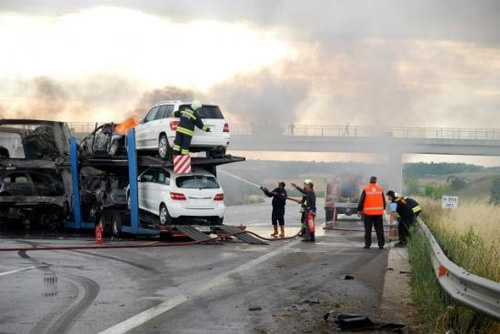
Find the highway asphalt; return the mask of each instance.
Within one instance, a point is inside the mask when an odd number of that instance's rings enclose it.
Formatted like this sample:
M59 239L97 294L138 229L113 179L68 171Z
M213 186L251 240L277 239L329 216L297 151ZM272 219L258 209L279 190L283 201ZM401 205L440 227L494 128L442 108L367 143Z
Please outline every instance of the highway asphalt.
M0 252L0 333L240 333L331 333L337 325L325 322L321 317L328 311L357 313L377 317L387 264L388 250L363 249L363 232L323 231L318 219L317 243L305 243L298 240L271 242L268 246L244 244L237 240L228 241L221 245L199 245L183 247L66 251ZM245 225L250 230L268 237L271 230L269 220L271 211L270 203L228 207L225 222L229 225ZM33 247L70 244L77 245L93 244L91 237L46 239L0 238L0 247ZM291 234L299 230L298 205L290 204L287 208L287 232ZM339 226L362 229L360 222L352 218L341 222ZM162 242L155 240L138 240L138 244L156 244Z

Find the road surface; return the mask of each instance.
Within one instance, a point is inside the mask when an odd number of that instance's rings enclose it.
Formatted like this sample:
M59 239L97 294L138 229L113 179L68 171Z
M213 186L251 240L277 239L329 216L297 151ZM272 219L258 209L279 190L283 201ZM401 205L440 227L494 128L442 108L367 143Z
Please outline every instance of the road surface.
M68 251L0 252L0 333L259 333L330 333L336 328L335 324L325 322L321 317L330 310L360 313L377 318L389 251L376 248L363 249L363 232L323 231L319 225L316 244L302 242L298 239L272 242L267 246L247 245L235 240L219 245L202 245L183 247ZM228 207L225 223L231 225L245 224L248 229L267 236L271 231L269 221L270 203ZM90 238L38 239L34 240L1 238L0 247L33 247L67 244L93 244ZM287 207L288 234L299 230L298 206L292 204ZM346 227L361 227L355 220L341 222ZM137 243L159 243L159 241L142 240ZM355 278L346 281L346 274Z

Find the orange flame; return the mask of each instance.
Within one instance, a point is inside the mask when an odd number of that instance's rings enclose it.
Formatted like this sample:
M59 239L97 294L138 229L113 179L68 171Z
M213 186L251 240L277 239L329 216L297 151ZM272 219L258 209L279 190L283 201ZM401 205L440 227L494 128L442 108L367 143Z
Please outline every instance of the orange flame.
M115 128L115 132L117 132L123 135L126 135L129 129L130 129L136 126L139 122L139 118L135 116L126 120L120 124L117 124Z

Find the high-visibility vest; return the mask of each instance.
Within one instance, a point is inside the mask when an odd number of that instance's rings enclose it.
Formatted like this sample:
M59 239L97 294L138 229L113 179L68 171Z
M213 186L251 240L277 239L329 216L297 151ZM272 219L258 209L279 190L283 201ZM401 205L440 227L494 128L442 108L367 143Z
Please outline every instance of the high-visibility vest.
M364 188L365 195L365 199L363 209L363 213L366 215L383 215L384 211L384 197L383 199L384 193L383 188L375 184L371 184Z

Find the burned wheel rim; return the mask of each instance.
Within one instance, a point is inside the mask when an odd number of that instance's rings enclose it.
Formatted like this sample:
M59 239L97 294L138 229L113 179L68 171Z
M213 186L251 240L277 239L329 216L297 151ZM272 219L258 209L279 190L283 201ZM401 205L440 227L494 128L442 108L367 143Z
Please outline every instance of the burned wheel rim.
M120 235L121 229L121 215L117 213L115 213L112 218L112 236L117 237Z
M118 150L118 145L116 141L114 141L111 145L109 150L109 154L114 156L114 154L115 156Z
M162 135L159 140L159 145L158 150L160 158L161 158L165 160L168 158L168 154L169 146L167 139L165 135Z

